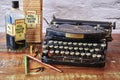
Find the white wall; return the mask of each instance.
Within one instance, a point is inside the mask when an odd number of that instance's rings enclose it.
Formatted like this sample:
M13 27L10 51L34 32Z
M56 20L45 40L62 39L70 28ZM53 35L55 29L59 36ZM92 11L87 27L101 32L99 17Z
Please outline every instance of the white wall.
M80 20L78 19L87 20L109 20L116 21L117 25L117 29L112 32L118 32L120 33L120 4L120 0L43 0L43 17L44 17L50 22L52 18L53 14L54 15L59 18L77 19ZM5 26L4 20L5 22L4 18L5 14L11 7L11 1L13 0L2 0L0 3L0 32L5 30L4 29L3 27ZM44 22L43 26L44 32L45 30L48 26L45 22L46 21L42 21ZM22 0L18 0L20 1L20 7L22 10Z
M119 27L120 23L120 0L43 0L43 11L44 15L43 16L50 21L52 19L53 13L56 17L61 18L75 19L88 20L100 20L104 21L102 20L112 21L116 21L117 25L117 29L113 31L114 33L118 32L116 33L120 32L119 29L120 31L120 25ZM46 23L44 21L44 26L47 26L48 27Z

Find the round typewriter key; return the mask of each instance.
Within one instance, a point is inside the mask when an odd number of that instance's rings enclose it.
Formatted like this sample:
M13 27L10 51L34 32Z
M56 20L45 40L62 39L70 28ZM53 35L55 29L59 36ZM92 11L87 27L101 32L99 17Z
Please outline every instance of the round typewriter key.
M59 52L59 50L55 50L55 53L58 54Z
M92 47L92 43L88 43L89 48L91 45Z
M83 43L78 43L79 46L83 45L81 44Z
M54 48L58 48L58 46L54 46Z
M80 55L80 52L75 52L75 55Z
M62 45L60 44L64 43L62 41L58 41L58 44Z
M64 51L60 51L60 54L64 54L66 52Z
M67 42L63 42L63 45L67 45Z
M78 47L74 47L74 50L78 50Z
M70 55L74 55L75 52L70 52Z
M95 56L97 56L97 58L101 58L102 56L103 55L99 54Z
M97 52L101 50L99 48L95 48L96 53Z
M65 51L65 54L68 55L69 53L69 51Z
M87 46L87 43L83 43L83 46Z
M88 48L84 48L85 51L88 51L90 49Z
M73 45L77 45L77 42L73 42Z
M93 53L94 51L94 49L90 49L90 52Z
M84 48L80 47L79 50L82 51L83 49Z
M46 54L48 53L48 50L43 50L43 53Z
M72 42L68 42L68 45L72 45Z
M87 56L90 56L92 54L90 53L86 53Z
M95 58L96 56L96 54L93 54L92 57Z
M81 56L84 56L85 54L86 53L81 53Z
M70 51L71 49L72 51L73 47L68 47Z
M93 45L94 47L98 45L97 43L93 43Z
M51 40L47 42L49 43L47 44L52 44L53 42L53 40Z
M63 49L63 46L59 46L60 49Z
M102 46L101 47L105 48L106 46L106 44L104 43L100 45Z
M54 53L54 50L52 50L48 51L52 54Z
M53 48L54 46L53 45L49 45L49 48Z
M53 41L54 44L57 44L58 41Z
M43 45L42 48L45 49L49 46L47 45Z
M64 49L68 49L68 46L64 46Z
M47 44L47 41L44 41L43 43L44 45Z

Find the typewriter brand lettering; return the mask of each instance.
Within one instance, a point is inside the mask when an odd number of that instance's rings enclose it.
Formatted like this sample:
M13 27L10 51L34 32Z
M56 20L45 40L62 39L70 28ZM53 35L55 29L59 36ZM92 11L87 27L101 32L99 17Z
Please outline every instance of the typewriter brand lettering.
M68 38L82 38L83 39L84 38L84 34L76 34L66 33L65 37L66 36Z

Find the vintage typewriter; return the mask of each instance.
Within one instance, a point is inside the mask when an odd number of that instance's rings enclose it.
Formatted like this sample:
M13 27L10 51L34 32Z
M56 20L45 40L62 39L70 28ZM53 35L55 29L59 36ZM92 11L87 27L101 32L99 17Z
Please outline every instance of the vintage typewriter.
M88 67L103 67L105 66L106 52L109 40L110 41L112 41L112 35L111 37L112 27L115 29L115 22L110 22L92 21L74 20L61 19L57 18L53 18L52 22L51 20L50 28L48 28L46 29L46 33L43 44L42 49L43 54L42 55L42 61L46 63L53 64L71 65L81 66Z

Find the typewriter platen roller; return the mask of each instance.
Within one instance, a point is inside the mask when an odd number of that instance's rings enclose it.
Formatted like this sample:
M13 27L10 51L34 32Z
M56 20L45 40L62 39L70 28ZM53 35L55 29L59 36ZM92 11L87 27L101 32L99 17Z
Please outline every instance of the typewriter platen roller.
M51 27L46 29L46 33L42 48L43 52L42 57L42 61L46 63L53 64L59 64L72 65L83 66L100 67L104 67L105 65L106 52L108 44L108 42L112 40L111 34L112 30L113 25L114 26L111 22L106 22L86 21L72 20L58 19L54 18L51 23Z

